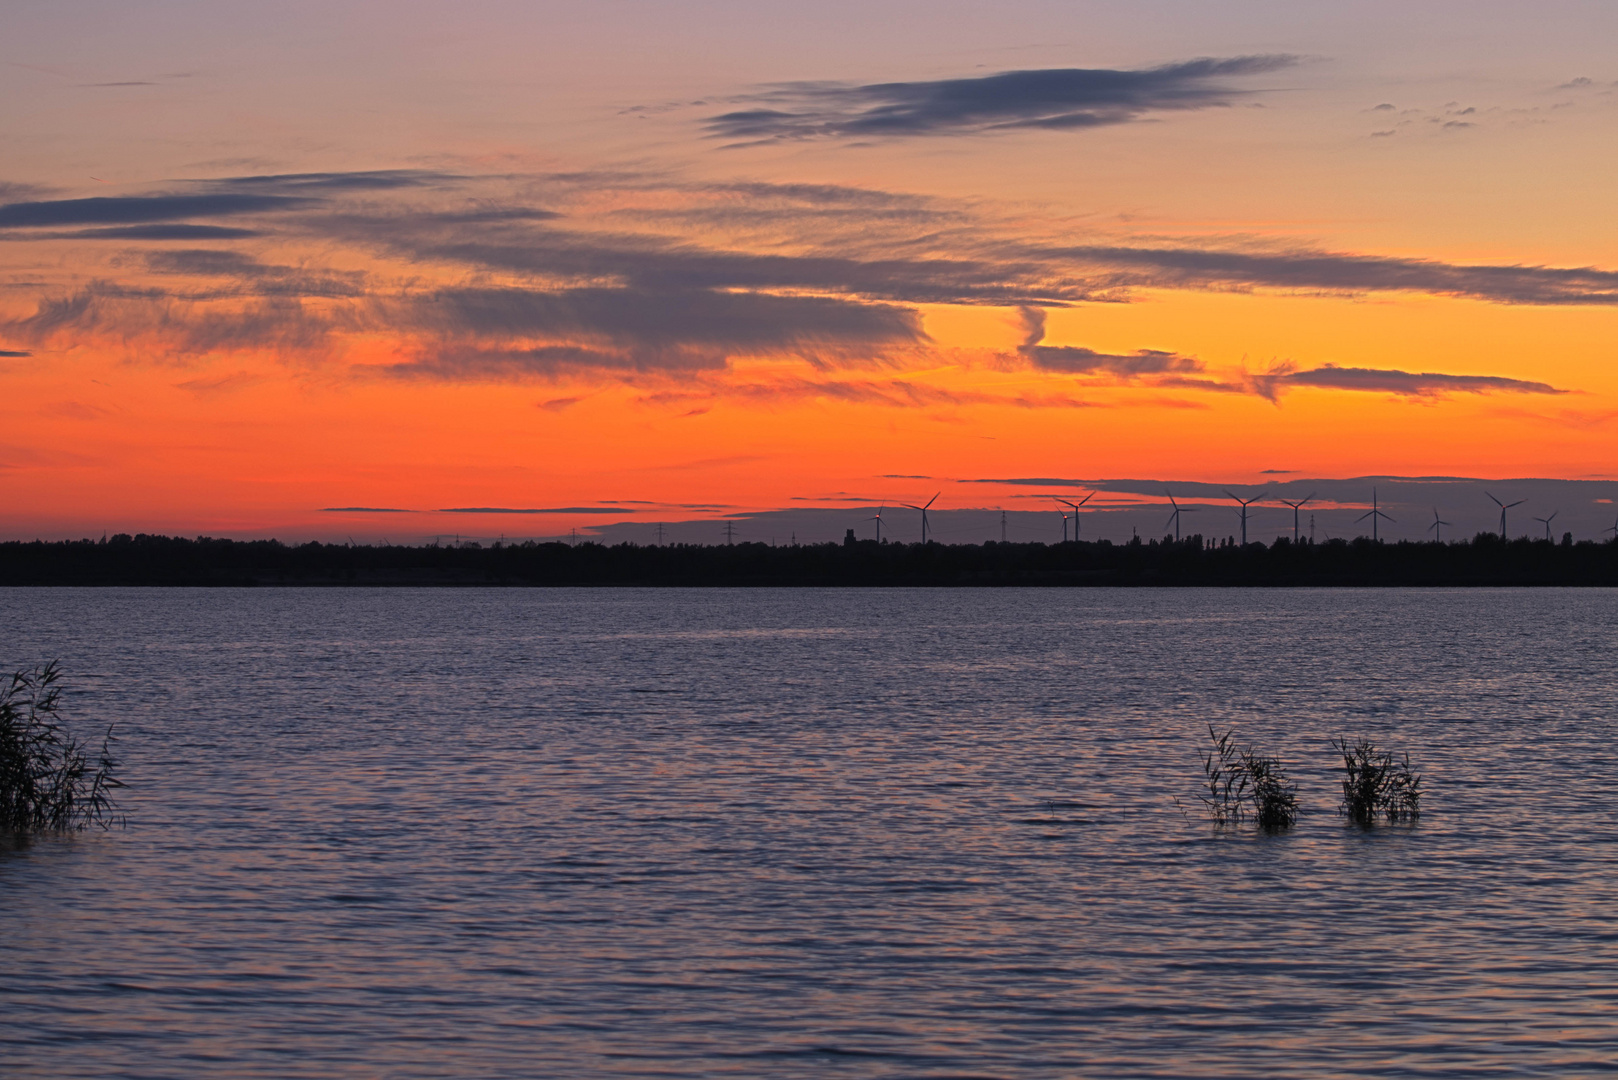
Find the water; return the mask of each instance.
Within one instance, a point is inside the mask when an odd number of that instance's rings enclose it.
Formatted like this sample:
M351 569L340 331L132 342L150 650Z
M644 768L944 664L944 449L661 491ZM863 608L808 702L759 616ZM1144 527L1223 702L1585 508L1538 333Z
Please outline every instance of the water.
M2 590L6 666L62 657L72 717L120 724L129 827L0 852L0 1071L8 1077L836 1077L1591 1076L1618 1062L1618 784L1611 746L1618 594L1599 591L825 591ZM1305 813L1291 835L1221 834L1179 811L1201 777L1196 755L1208 721L1278 752L1299 777ZM1427 811L1417 825L1358 830L1336 818L1329 737L1364 734L1411 753L1426 775Z

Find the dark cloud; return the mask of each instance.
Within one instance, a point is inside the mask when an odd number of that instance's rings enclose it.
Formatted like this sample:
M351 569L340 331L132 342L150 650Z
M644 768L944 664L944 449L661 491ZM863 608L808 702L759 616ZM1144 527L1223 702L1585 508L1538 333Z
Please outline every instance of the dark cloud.
M333 507L321 508L319 512L348 513L413 513L414 511L398 508L367 507L361 506L353 506L349 507Z
M357 321L337 313L315 311L296 296L249 297L246 303L225 307L198 303L155 289L129 289L106 283L96 283L66 295L40 299L32 316L0 323L0 328L13 339L41 343L62 339L78 342L85 334L102 333L126 342L142 341L142 350L152 355L186 356L236 349L274 349L288 356L313 356L327 350L333 329L361 329Z
M235 227L177 223L127 226L83 230L67 233L32 234L27 239L64 239L178 241L223 240L250 238L264 235L260 230Z
M1018 351L1036 367L1044 370L1075 374L1105 373L1125 378L1138 376L1201 371L1203 366L1194 359L1163 350L1144 349L1128 354L1105 354L1088 348L1067 346L1045 346L1040 343L1045 335L1046 314L1038 309L1025 306L1019 310L1025 331L1025 338Z
M1302 387L1382 392L1408 396L1428 397L1452 393L1497 393L1562 394L1567 393L1548 384L1494 376L1458 375L1438 373L1412 373L1398 370L1355 368L1326 365L1320 368L1277 375L1257 377L1261 388Z
M557 345L529 347L482 348L457 344L422 349L414 360L385 366L384 372L398 377L440 380L454 382L481 380L502 381L552 377L571 372L588 371L628 374L648 372L690 372L721 369L727 360L723 352L686 348L642 349L636 350Z
M1056 303L1083 298L1085 291L1049 281L1048 266L993 254L985 258L872 258L811 254L789 255L717 249L651 235L606 235L533 227L516 234L509 228L485 235L423 227L421 222L349 217L327 223L351 241L375 245L416 261L458 263L479 268L576 281L607 281L641 289L667 291L703 289L810 289L913 303Z
M447 184L463 178L452 174L423 170L367 170L365 171L251 175L222 178L205 182L220 188L270 188L286 190L332 192L359 191L382 191Z
M236 251L207 249L183 249L147 253L146 264L154 273L195 277L217 277L234 278L243 283L243 287L232 290L226 295L242 295L334 298L364 295L364 274L360 272L309 272L300 268L267 264Z
M8 350L0 350L0 358L24 358L33 356L31 351Z
M636 512L620 507L586 506L576 507L524 508L490 507L477 507L445 508L439 511L445 513L483 514L559 514L563 513L582 514L620 514Z
M1214 249L1085 246L1047 250L1051 258L1065 257L1077 263L1123 271L1105 280L1115 285L1173 288L1242 287L1256 286L1349 293L1407 291L1508 303L1539 304L1618 304L1618 272L1595 269L1513 265L1464 265L1428 260L1310 251L1278 252L1246 252Z
M62 200L12 203L0 206L0 228L33 228L65 225L164 222L201 217L218 217L296 209L308 205L310 200L298 197L266 194L205 193L118 197L96 197Z
M709 367L735 352L812 354L818 350L870 349L916 344L926 340L917 314L909 309L829 297L693 290L660 292L623 288L543 290L462 288L421 295L381 313L382 322L404 322L449 340L554 337L588 340L588 347L556 346L502 353L546 368L556 364L600 363L616 355L620 366ZM447 349L435 364L455 363L456 350ZM488 356L473 354L474 368Z
M1037 486L1088 487L1095 485L1092 481L1068 478L1032 477L1021 478L991 478L964 480L959 482L966 483L1010 485L1015 486Z
M1270 55L1220 59L1206 58L1141 70L1057 69L1013 71L978 77L862 85L823 82L793 83L767 89L748 98L758 106L710 117L705 125L713 137L742 142L814 138L885 138L924 135L977 133L1014 129L1069 130L1124 123L1154 111L1194 109L1227 104L1238 92L1217 80L1272 72L1296 63L1296 56Z

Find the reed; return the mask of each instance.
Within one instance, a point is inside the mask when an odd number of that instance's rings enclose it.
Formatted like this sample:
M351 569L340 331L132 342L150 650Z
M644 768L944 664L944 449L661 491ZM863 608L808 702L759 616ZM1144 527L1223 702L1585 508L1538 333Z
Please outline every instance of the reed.
M1408 754L1399 760L1390 752L1379 750L1371 740L1362 738L1352 744L1345 738L1339 738L1332 743L1342 759L1343 769L1341 814L1362 825L1370 825L1380 816L1390 822L1417 819L1420 813L1421 776L1412 770Z
M1297 813L1296 786L1286 775L1278 759L1272 756L1256 754L1251 747L1242 750L1235 744L1232 731L1218 733L1210 723L1208 731L1212 746L1203 754L1204 790L1199 797L1213 823L1220 826L1251 820L1267 831L1282 831L1295 823Z
M0 685L0 831L16 834L77 829L122 823L110 793L123 785L113 774L117 764L111 755L112 731L110 725L97 753L66 729L60 718L60 671L55 661L41 667L12 674L8 685Z

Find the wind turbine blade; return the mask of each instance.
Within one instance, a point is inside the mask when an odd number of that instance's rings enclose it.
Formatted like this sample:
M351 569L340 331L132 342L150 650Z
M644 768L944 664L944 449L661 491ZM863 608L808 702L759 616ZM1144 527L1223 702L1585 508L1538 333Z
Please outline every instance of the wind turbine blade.
M1524 499L1506 505L1504 508L1509 509L1521 505L1528 500Z
M1078 505L1082 506L1092 498L1096 492L1092 491L1086 495L1083 499L1081 499Z
M1501 503L1499 499L1492 495L1492 493L1485 491L1486 496L1503 508L1504 508L1504 504Z
M1368 518L1372 517L1375 512L1368 512L1356 520L1356 524Z
M929 508L941 494L941 491L935 494L928 502L925 507Z
M1312 493L1298 503L1299 508L1300 506L1314 499L1316 494L1315 492L1310 492Z

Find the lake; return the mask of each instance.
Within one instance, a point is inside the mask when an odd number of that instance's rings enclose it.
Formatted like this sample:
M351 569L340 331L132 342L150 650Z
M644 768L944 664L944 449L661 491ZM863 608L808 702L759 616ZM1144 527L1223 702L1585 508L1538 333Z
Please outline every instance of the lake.
M71 721L117 725L128 826L1 850L0 1070L8 1077L135 1078L1589 1076L1618 1062L1618 777L1613 727L1618 593L1592 590L308 590L0 589L6 670L60 657ZM1302 817L1288 834L1211 827L1195 802L1209 723L1280 757L1299 784ZM1420 822L1360 829L1341 819L1331 738L1343 734L1407 753L1426 778Z

